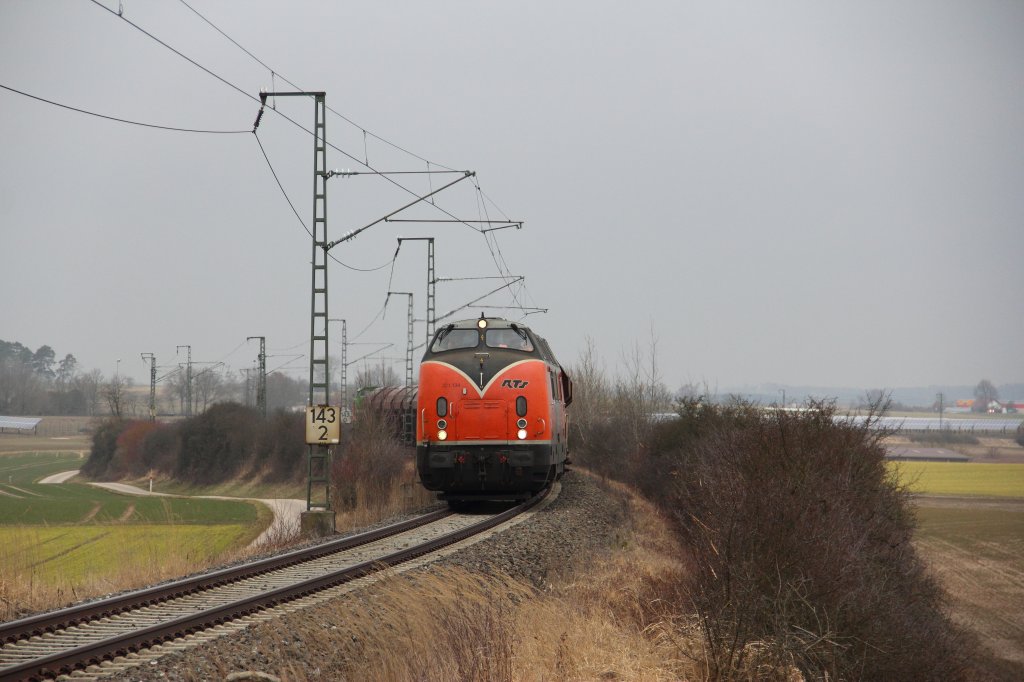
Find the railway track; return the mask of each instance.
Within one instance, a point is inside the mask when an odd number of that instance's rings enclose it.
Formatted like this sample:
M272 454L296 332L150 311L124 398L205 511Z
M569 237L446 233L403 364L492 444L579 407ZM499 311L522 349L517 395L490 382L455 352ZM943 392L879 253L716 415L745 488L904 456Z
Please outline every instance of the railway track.
M310 598L350 582L427 555L486 532L517 517L540 503L550 493L549 489L520 505L494 514L473 514L438 511L398 524L262 560L86 604L0 624L0 681L50 679L94 666L117 657L134 656L153 647L160 648L184 638L194 639L204 632L264 614L272 608Z

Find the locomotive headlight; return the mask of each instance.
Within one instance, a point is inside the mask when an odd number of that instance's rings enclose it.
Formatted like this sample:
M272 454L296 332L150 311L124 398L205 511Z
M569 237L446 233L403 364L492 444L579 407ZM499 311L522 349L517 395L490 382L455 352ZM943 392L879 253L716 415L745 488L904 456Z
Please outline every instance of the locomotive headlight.
M519 429L517 433L517 437L521 440L526 439L527 435L527 431L524 429Z
M438 441L442 441L446 440L447 436L447 432L443 429L438 431L437 436Z
M527 425L527 420L523 418L520 418L517 422L517 427L520 429L525 429Z
M479 329L485 329L488 325L487 321L484 317L483 313L481 313L481 317L477 320L477 325Z
M442 430L446 429L447 425L446 420L442 419L439 419L437 423L437 428L441 430Z

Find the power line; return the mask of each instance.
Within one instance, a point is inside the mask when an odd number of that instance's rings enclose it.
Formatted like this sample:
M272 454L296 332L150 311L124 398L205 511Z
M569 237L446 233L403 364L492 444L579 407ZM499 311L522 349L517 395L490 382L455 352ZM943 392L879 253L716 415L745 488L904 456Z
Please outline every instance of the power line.
M327 107L329 111L362 132L364 136L364 165L369 169L368 156L366 152L365 137L370 136L400 151L424 162L438 166L449 172L460 172L449 167L433 162L398 145L366 129L334 109ZM270 72L272 77L276 76L297 90L304 90L283 75L276 71L239 43L184 0L178 1L194 13L203 21L215 30L259 64Z
M41 97L1 84L0 88L19 94L32 99L65 109L112 121L144 127L179 132L210 134L237 134L251 132L247 130L214 130L194 129L159 125L130 120L103 114L64 104Z
M94 4L124 21L134 28L195 66L216 79L245 96L256 101L256 98L249 94L239 87L215 73L158 38L130 20L123 16L123 14L105 6L97 0L90 0Z
M253 131L254 136L257 142L265 160L282 194L296 217L308 235L312 238L312 233L301 217L284 188L262 144L258 135Z
M312 234L294 205L282 184L259 138L258 134L253 132L265 160L282 194L293 212L307 234L312 238ZM383 269L394 262L394 259L379 266L372 268L360 268L346 264L331 254L328 254L331 259L344 267L354 271L363 272L371 272Z
M431 161L397 145L367 130L333 109L327 109L364 133L364 159L361 160L343 149L331 143L325 141L328 146L354 162L364 166L375 174L380 176L401 190L418 197L418 193L396 181L383 172L370 165L365 148L365 138L369 135L427 164L429 177ZM122 12L112 10L96 0L90 0L95 5L118 17L140 32L201 70L254 102L258 101L263 104L262 98L258 99L170 45L123 16ZM492 248L488 232L482 234L500 275L511 276L506 262L504 271L501 264L504 260L500 250L496 242ZM207 23L214 28L261 65L271 71L273 77L276 73L272 69L235 41L186 3L180 0L187 7ZM459 218L449 211L431 201L431 205L444 214L478 233L482 230ZM314 133L290 117L280 112L274 106L273 111L296 127L310 135ZM296 211L292 202L288 199L290 205L305 229L309 234L309 230ZM333 260L347 268L355 270L360 270L339 261L336 257L331 256ZM287 194L274 171L275 179L287 200ZM441 164L433 163L438 167L450 172L456 170ZM282 76L283 80L293 87L299 89L294 83ZM486 203L482 201L478 205L478 211L481 203L485 215L487 212ZM519 302L515 292L509 288L514 301ZM483 194L478 182L474 182L479 194ZM264 156L269 166L270 162L264 150ZM496 204L487 197L482 195L497 208ZM370 270L382 269L386 264ZM507 286L515 282L506 282ZM495 248L499 250L495 255Z
M260 100L183 53L123 16L123 14L108 8L97 0L89 0L94 4L121 19L137 30L203 71L249 99L262 104ZM361 160L343 149L325 140L326 145L353 161L372 171L405 192L414 196L419 196L417 192L403 185L370 165L368 159ZM288 116L273 108L274 113L282 117L296 127L310 135L315 135L312 131ZM414 157L429 163L428 160L372 134L360 127L363 132L371 135ZM431 202L438 210L452 218L459 220L454 214ZM354 126L356 124L340 114L333 112ZM443 165L434 163L439 167L449 171L455 170ZM479 230L468 223L463 223L469 228L479 232ZM287 82L298 89L295 85L282 77Z

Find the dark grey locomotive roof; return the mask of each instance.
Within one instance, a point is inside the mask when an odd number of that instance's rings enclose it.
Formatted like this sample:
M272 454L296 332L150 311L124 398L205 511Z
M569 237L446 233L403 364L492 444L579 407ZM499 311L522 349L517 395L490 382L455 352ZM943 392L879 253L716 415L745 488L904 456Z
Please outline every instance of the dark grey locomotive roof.
M503 318L491 317L483 317L487 322L487 329L513 329L527 334L533 343L533 349L528 351L488 349L497 362L490 367L487 374L498 371L500 367L526 355L539 358L564 371L554 355L547 341L527 326ZM423 360L437 359L449 362L465 370L472 369L468 363L460 361L460 356L465 356L466 360L472 359L475 349L447 350L434 351L435 343L444 334L450 334L451 330L479 330L478 323L481 318L473 318L453 322L439 326L424 355ZM467 365L464 369L463 364Z

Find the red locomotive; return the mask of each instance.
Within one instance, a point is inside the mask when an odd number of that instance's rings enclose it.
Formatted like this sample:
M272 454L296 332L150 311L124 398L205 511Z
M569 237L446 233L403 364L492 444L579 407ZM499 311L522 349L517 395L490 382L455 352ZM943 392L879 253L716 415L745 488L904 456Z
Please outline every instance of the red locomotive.
M420 366L416 432L418 473L425 488L441 492L450 503L479 499L518 499L532 496L562 474L568 455L566 407L572 402L572 383L545 340L526 327L510 321L482 316L446 325L437 331Z

